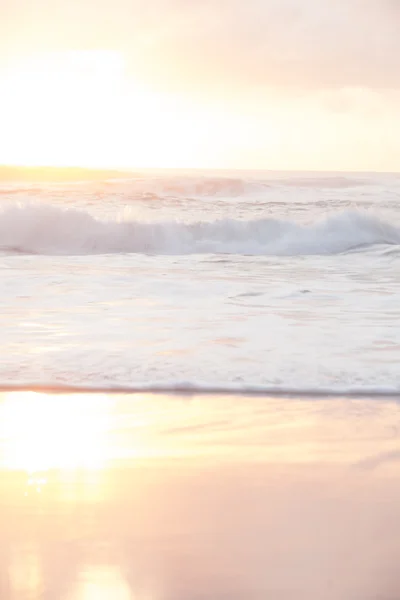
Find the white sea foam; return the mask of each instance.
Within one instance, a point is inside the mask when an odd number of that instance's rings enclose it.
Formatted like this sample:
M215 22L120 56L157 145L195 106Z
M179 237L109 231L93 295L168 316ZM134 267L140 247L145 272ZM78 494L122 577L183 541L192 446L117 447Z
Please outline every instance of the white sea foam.
M40 193L31 185L16 195L7 190L2 197L0 217L2 348L0 382L37 383L162 389L274 392L396 393L399 389L398 360L400 344L400 237L399 178L393 175L332 176L269 174L255 175L255 180L236 172L230 177L143 175L125 182L43 185Z
M254 255L330 255L375 245L400 245L400 227L381 219L369 212L347 211L332 215L324 219L308 225L299 224L294 221L265 218L251 220L229 219L189 223L170 221L152 223L133 220L100 220L87 212L37 204L7 206L0 214L0 247L3 251L23 253L73 255L128 253L166 254L177 255L212 253Z

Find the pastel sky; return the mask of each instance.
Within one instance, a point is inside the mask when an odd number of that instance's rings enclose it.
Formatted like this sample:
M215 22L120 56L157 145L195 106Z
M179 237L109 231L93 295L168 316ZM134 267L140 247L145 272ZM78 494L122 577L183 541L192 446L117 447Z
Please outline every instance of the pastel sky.
M8 163L130 167L185 167L338 170L400 170L400 0L12 0L0 0L0 162Z

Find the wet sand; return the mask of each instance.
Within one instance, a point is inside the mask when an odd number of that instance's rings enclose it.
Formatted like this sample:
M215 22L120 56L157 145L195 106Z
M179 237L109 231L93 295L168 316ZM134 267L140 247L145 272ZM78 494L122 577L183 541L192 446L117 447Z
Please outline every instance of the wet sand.
M211 395L58 395L12 391L2 395L0 403L0 599L91 600L258 600L270 598L276 600L397 600L400 593L398 558L400 554L400 403L394 398L284 398Z

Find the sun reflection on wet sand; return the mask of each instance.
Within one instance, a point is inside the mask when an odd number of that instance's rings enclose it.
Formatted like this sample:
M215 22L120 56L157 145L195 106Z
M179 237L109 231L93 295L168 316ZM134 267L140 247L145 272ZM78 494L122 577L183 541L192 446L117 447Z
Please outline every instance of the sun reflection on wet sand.
M104 467L106 456L107 419L110 408L110 400L99 395L93 396L71 395L66 402L65 398L38 393L23 392L5 394L0 408L1 427L3 434L2 466L11 470L23 469L29 472L46 471L50 469L72 469L76 468L97 469Z
M139 600L263 600L268 597L286 600L394 600L400 589L397 561L400 552L400 485L398 478L400 455L400 406L395 400L314 399L288 400L254 397L155 395L53 395L11 392L0 399L0 598L19 600L27 598L51 600Z
M71 595L69 600L111 600L132 600L131 592L129 587L123 576L118 568L107 565L89 565L82 574L76 590Z

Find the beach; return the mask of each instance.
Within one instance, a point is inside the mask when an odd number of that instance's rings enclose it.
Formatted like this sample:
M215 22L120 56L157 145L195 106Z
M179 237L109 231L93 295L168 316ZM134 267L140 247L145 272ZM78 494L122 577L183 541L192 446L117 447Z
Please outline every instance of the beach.
M400 600L400 4L400 0L249 0L188 1L92 0L0 0L0 600Z
M397 564L399 553L399 443L400 251L399 179L398 175L246 172L223 173L142 172L119 180L1 182L0 239L2 361L0 367L0 598L18 600L397 600L400 588Z
M8 391L1 396L1 472L0 583L1 596L15 600L49 598L76 600L103 599L265 599L397 599L400 583L397 567L400 535L398 515L400 488L398 477L400 412L397 398L306 397L296 398L218 394L97 394L67 395Z

